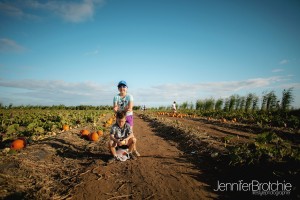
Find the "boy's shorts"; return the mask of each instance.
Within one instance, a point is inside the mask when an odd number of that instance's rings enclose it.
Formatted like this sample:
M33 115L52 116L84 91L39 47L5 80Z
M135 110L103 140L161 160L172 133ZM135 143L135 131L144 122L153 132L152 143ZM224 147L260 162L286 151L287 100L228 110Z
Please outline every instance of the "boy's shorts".
M133 126L133 115L129 115L127 116L126 117L126 122L129 123L132 128Z

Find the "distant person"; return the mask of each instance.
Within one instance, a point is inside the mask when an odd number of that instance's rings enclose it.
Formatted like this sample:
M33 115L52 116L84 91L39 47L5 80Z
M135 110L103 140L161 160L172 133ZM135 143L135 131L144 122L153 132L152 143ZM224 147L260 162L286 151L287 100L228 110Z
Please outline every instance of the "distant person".
M177 111L176 106L176 102L174 101L172 105L172 109L175 114Z
M131 126L132 132L133 130L133 96L127 93L128 86L127 85L126 81L122 80L118 83L118 86L119 94L115 95L113 99L113 109L115 113L119 111L125 111L126 113L126 122ZM136 156L140 156L135 147L134 149L134 154L135 152Z
M280 101L277 101L276 106L276 107L279 111L280 107Z
M111 127L110 134L110 139L108 147L113 157L107 162L111 163L115 161L119 161L120 159L117 154L116 147L118 147L124 149L128 149L128 154L129 158L135 160L137 159L132 153L135 148L137 139L134 137L132 129L129 123L126 122L126 111L117 111L116 114L116 123Z
M146 106L144 105L143 107L143 111L146 111Z

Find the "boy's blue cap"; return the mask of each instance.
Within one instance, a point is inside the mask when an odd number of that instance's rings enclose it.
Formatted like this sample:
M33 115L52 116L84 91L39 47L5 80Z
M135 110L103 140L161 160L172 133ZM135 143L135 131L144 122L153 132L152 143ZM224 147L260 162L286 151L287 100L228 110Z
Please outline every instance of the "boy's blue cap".
M122 86L120 85L126 85L124 86L128 87L126 81L122 80L118 83L118 87Z

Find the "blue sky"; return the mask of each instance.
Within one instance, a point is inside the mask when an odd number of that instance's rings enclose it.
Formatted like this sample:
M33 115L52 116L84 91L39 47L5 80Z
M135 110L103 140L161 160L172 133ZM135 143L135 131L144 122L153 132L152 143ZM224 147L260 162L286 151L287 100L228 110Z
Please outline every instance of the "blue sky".
M128 92L134 96L135 105L158 106L170 106L174 100L180 103L187 101L194 102L198 99L215 98L226 98L233 94L246 95L251 92L261 97L264 92L273 90L280 99L283 90L293 87L294 107L300 107L300 78L299 74L300 56L300 2L296 0L252 0L247 1L227 0L82 0L78 1L56 0L51 1L15 0L0 0L0 102L7 105L11 102L15 105L51 105L55 104L76 105L84 104L93 105L111 105L113 97L118 91L116 86L119 80L126 80L129 86Z

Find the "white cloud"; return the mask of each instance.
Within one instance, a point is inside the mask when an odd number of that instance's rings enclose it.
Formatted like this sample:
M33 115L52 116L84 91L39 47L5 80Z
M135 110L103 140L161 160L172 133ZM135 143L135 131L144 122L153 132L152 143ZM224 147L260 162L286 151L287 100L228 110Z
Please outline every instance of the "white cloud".
M43 7L48 10L53 11L59 16L63 18L65 21L72 22L82 22L92 18L92 17L94 13L94 5L93 1L90 1L86 0L80 3L74 2L71 2L51 1L44 5Z
M165 105L171 104L175 100L178 102L190 101L194 102L198 99L203 99L212 97L215 98L225 98L231 95L240 93L245 94L259 90L263 91L272 88L277 88L281 90L283 88L277 84L282 83L290 79L287 77L274 76L276 77L258 78L238 81L218 82L194 83L163 84L154 86L148 89L142 88L138 90L132 92L136 98L136 103L141 105L146 104L152 102L156 105Z
M284 89L293 88L295 90L300 90L300 83L296 83L292 82L294 83L288 83L281 85L281 88Z
M105 0L83 0L82 2L62 1L52 1L48 2L42 6L45 9L55 13L66 21L68 22L72 22L76 23L79 22L83 22L87 20L91 20L92 19L95 12L96 6L101 5L103 5L104 1Z
M83 0L79 2L77 1L68 1L56 0L52 1L40 2L33 0L26 0L24 1L8 2L4 3L0 3L0 11L6 15L13 17L17 17L20 18L24 17L29 18L40 18L39 16L32 14L32 11L38 10L45 11L48 13L53 14L53 13L61 18L66 21L75 23L82 22L92 19L95 12L96 6L103 5L105 0Z
M299 99L300 83L289 83L289 77L273 76L275 77L259 78L238 81L220 82L188 83L168 84L154 85L150 87L134 88L131 87L128 92L134 96L135 105L157 106L164 105L170 105L174 100L179 103L187 101L194 102L199 99L214 98L225 98L231 95L236 94L244 95L250 93L256 93L259 97L263 91L270 90L277 90L279 94L284 89L292 87L297 95L296 99ZM59 104L72 105L88 104L95 105L111 105L113 97L117 92L114 84L100 84L92 82L68 82L60 80L8 80L0 78L0 99L6 104L12 103L16 105L20 104L47 105Z
M20 52L24 50L26 49L22 46L18 44L13 40L6 38L1 38L0 41L0 52Z
M84 53L85 56L97 55L99 52L97 49L96 50Z
M22 17L24 15L23 11L19 8L16 7L12 5L1 2L0 3L0 9L1 13L5 14L9 16L16 17Z
M282 69L273 69L272 72L275 73L285 71Z
M105 89L99 85L96 84L91 82L81 82L73 83L67 82L60 80L32 80L28 79L26 80L19 80L15 81L1 80L0 82L0 86L18 88L32 90L56 91L64 92L68 92L72 91L74 92L78 92L78 94L83 94L82 91L87 92L103 91Z
M0 2L0 13L4 14L11 17L21 19L39 19L39 17L35 15L24 12L18 3L15 5L11 2L6 3Z
M18 80L16 81L0 79L0 89L6 88L10 88L7 92L11 95L8 95L4 92L0 90L2 95L9 96L13 96L11 103L25 101L20 104L30 104L33 102L39 102L38 105L44 104L49 105L54 104L77 105L81 104L83 102L89 102L89 104L99 105L102 104L106 105L111 103L114 93L114 89L111 89L110 86L105 85L101 85L91 82L75 82L71 83L60 80ZM31 99L29 103L27 99Z
M284 65L290 62L288 61L290 60L284 59L279 62L280 65Z
M260 78L244 80L240 81L218 82L201 83L191 84L168 84L161 85L155 86L153 88L158 90L169 91L173 92L174 91L182 91L184 92L192 90L193 91L205 91L210 92L233 91L237 91L241 90L246 89L258 88L267 86L275 82L282 81L284 77L279 77Z

